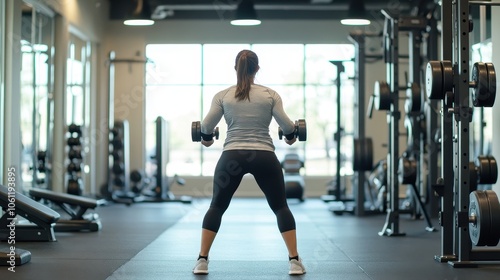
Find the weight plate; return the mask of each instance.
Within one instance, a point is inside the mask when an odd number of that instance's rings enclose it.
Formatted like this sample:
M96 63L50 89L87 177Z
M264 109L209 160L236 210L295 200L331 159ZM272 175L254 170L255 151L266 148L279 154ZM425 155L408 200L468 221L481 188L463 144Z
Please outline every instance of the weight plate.
M489 167L490 173L490 177L488 181L488 184L494 184L497 182L498 176L498 168L496 160L493 156L488 156L488 157L490 168Z
M417 164L415 160L413 159L409 159L405 157L401 157L399 161L398 172L398 178L400 183L403 184L415 185L417 176Z
M422 98L421 89L418 83L411 83L407 90L406 90L405 111L407 114L413 112L420 112L421 110Z
M195 142L200 142L201 140L201 126L199 121L194 121L196 122L192 122L192 132L191 130L192 137L192 141Z
M494 191L490 190L486 190L485 193L488 199L490 208L491 226L491 230L489 234L488 246L497 246L500 240L500 203L498 197Z
M491 232L491 222L489 202L486 194L482 191L472 191L469 196L469 217L472 217L473 221L469 222L469 235L473 244L477 246L487 246L488 236L489 232Z
M469 162L469 167L470 179L469 177L470 185L470 190L473 191L477 190L478 183L479 177L476 165L474 162Z
M362 163L362 154L360 140L358 139L354 139L353 144L353 170L356 171L361 171L362 167L361 165Z
M296 122L297 136L299 141L306 141L307 139L307 130L306 123L305 119L300 119L297 121Z
M442 91L443 89L443 93L442 98L446 92L451 92L453 89L454 84L453 83L453 78L454 74L453 69L453 65L451 61L445 61L441 61L441 62L443 73L443 86Z
M364 166L364 170L367 171L371 171L373 168L373 161L374 153L373 146L373 142L371 138L365 138L364 141L365 155Z
M471 80L475 82L475 86L473 92L473 103L475 107L484 107L488 104L489 94L488 72L487 68L485 64L480 62L475 62L472 68L472 76Z
M478 183L481 184L487 184L490 177L490 164L489 160L487 156L480 156L482 155L478 156L476 161L476 165L479 171L478 174L479 178Z
M428 99L443 99L444 95L443 86L444 81L443 76L443 70L442 66L441 61L428 61L426 69L426 91Z
M392 102L391 97L391 92L388 83L384 81L377 81L375 82L374 93L374 101L375 109L381 111L386 111L390 110L390 107Z
M488 75L488 84L489 98L487 103L484 107L493 107L495 102L496 96L496 73L494 65L491 63L485 63L487 69Z

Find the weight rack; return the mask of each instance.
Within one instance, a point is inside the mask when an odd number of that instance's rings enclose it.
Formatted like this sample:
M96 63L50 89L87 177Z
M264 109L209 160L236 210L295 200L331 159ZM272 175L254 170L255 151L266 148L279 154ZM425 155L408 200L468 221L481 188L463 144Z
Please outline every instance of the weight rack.
M476 74L472 84L470 78L470 61L469 34L472 28L470 18L470 5L499 5L499 3L480 1L458 0L453 2L449 1L441 1L442 36L441 40L442 50L441 72L435 73L429 61L427 72L427 96L434 85L435 74L440 74L443 78L437 82L442 88L442 92L438 92L442 100L441 123L441 166L443 178L438 179L435 186L436 191L441 197L441 209L439 216L442 228L441 239L441 255L433 257L440 262L446 262L453 267L476 267L480 264L500 263L500 250L488 248L474 248L470 235L472 219L469 213L476 204L472 202L473 193L477 198L479 193L473 192L474 178L471 170L473 166L470 161L470 123L472 119L472 108L470 102L470 88L475 87L476 92L480 93L483 86ZM473 72L478 71L474 65ZM491 86L488 91L491 95Z
M409 39L410 81L407 86L407 93L406 112L418 112L416 119L423 118L421 107L422 103L420 85L420 75L422 62L420 55L420 46L422 42L422 33L427 29L427 23L424 18L412 16L402 16L396 15L386 10L381 10L385 17L384 36L384 53L387 77L387 82L377 82L375 90L374 99L378 110L386 110L388 115L389 131L389 150L387 162L388 178L387 186L390 192L390 204L383 229L378 234L382 236L402 236L406 234L399 230L399 174L403 175L405 166L398 166L399 160L399 121L401 117L399 106L399 92L402 88L399 84L399 31L409 31ZM424 215L428 224L426 231L435 231L427 211L422 202L417 186L422 184L421 176L422 164L418 164L413 168L418 177L411 185L414 196L417 203ZM423 160L423 141L420 137L422 129L415 130L420 136L412 143L419 147L419 151L413 155L417 160ZM384 92L389 93L388 97Z

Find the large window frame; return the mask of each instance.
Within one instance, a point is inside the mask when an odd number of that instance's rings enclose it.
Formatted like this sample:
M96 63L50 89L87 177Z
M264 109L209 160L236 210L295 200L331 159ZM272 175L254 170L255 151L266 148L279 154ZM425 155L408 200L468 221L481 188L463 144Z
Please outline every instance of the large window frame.
M336 100L337 90L335 81L338 71L330 60L346 60L346 70L342 75L342 116L341 125L346 137L341 138L342 151L352 150L352 134L354 127L354 83L351 78L354 74L354 63L348 63L354 57L354 46L349 44L336 45L316 44L180 44L152 44L146 46L146 56L154 62L146 68L146 157L149 158L155 146L154 139L154 121L157 116L163 116L170 124L170 161L167 165L167 174L171 175L176 174L186 176L210 176L221 152L226 131L226 125L223 118L219 124L221 139L208 149L191 142L190 132L191 122L202 119L208 111L213 97L217 92L235 84L234 60L237 52L243 49L252 49L259 55L260 69L255 82L272 88L280 94L284 102L285 110L292 120L306 118L309 138L306 142L298 142L292 146L287 145L277 137L278 126L273 119L270 128L270 133L273 138L278 158L283 158L286 153L297 152L305 161L304 175L317 176L333 176L336 172L336 166L333 135L337 130L336 112L337 108ZM352 174L352 168L348 162L351 153L343 153L342 175ZM150 164L146 164L148 173L155 170Z

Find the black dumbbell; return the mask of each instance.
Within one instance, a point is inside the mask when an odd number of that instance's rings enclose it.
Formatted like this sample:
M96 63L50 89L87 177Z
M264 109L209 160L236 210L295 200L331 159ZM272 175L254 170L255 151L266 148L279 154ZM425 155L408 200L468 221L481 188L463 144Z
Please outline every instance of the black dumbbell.
M294 133L296 137L299 141L306 141L307 139L307 135L306 122L304 119L300 119L296 121L295 122L295 129ZM279 126L278 131L279 139L281 140L283 137L283 132L281 128Z
M192 136L192 141L195 142L201 142L202 137L201 136L201 122L199 121L194 121L196 122L192 122L192 132L191 130ZM219 129L220 128L216 127L213 132L212 135L216 138L214 139L219 139Z

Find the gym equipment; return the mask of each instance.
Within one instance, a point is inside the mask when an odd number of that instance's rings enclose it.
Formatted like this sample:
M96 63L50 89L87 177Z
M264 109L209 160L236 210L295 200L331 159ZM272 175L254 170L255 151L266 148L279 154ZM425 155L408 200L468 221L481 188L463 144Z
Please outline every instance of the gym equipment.
M500 205L498 197L494 191L490 190L481 191L481 190L470 192L469 213L469 233L472 243L476 246L497 246L500 240Z
M284 171L285 190L286 194L286 198L294 198L299 199L302 203L304 200L304 196L305 182L303 177L300 173L300 171L304 166L304 162L300 158L298 154L294 153L286 154L281 164Z
M14 217L10 215L12 212L9 208L10 199L13 195L15 198L15 214L31 222L33 224L16 224L15 229L15 235L16 241L57 241L54 232L54 225L60 219L60 214L44 205L18 192L9 192L8 188L0 184L0 205L5 212L0 219L0 241L7 241L11 231L9 225Z
M378 235L385 236L401 236L406 235L399 228L400 207L399 194L401 182L416 181L411 185L412 189L411 194L424 213L428 224L425 230L434 231L420 197L421 180L416 180L421 174L421 164L416 164L423 159L422 133L415 135L407 135L412 141L406 156L415 161L401 162L399 151L399 139L400 135L399 128L399 121L401 117L399 92L406 89L405 113L416 120L423 119L422 107L423 99L420 86L421 58L422 33L427 30L427 22L425 18L413 16L400 16L386 10L381 10L385 18L384 33L384 54L386 69L387 81L379 81L375 83L374 93L370 101L368 114L370 118L374 107L387 111L387 119L389 127L389 149L387 161L388 171L386 192L387 190L389 204L385 223ZM400 32L407 32L409 36L409 71L405 88L399 86L399 39ZM409 167L414 167L411 173L401 174L400 168L404 169ZM409 162L409 166L397 166Z
M192 123L191 134L193 143L194 142L200 142L202 137L201 136L201 122L199 121L195 121L193 122ZM212 133L213 137L218 140L219 138L219 129L217 126Z
M392 102L391 92L389 84L385 81L376 81L374 88L373 100L370 106L374 106L376 110L381 111L389 111L391 106ZM412 82L406 87L399 88L398 91L402 90L406 91L406 96L402 98L405 99L405 112L419 112L421 109L423 103L420 85L418 83Z
M496 73L493 63L475 62L472 68L472 81L469 83L469 87L473 89L473 96L472 100L475 107L492 107L494 104L496 96ZM454 68L451 61L428 61L426 72L427 93L428 99L445 99L445 92L450 92L453 90Z
M88 209L93 209L106 203L104 200L99 200L83 197L76 195L62 193L58 193L53 191L40 189L30 189L29 194L34 200L45 200L56 205L68 214L72 218L68 219L59 219L56 223L54 228L56 232L71 231L99 231L102 227L99 217L97 213L89 213L85 214Z
M154 158L156 162L156 171L153 177L152 183L153 185L151 193L142 192L141 201L146 202L172 202L191 203L193 199L189 196L176 196L171 192L170 188L174 182L184 186L184 180L176 175L172 178L167 177L167 164L169 160L169 152L168 123L162 116L158 116L156 120L156 148Z
M130 171L129 156L130 147L129 138L130 133L129 130L129 122L126 120L116 120L110 132L110 152L109 156L111 164L108 170L109 182L107 186L108 188L108 200L129 205L135 202L138 202L142 199L130 190L130 180L129 175Z
M67 140L68 148L67 155L69 160L66 168L67 172L67 180L66 193L73 195L82 195L84 186L83 185L83 180L81 175L83 162L83 158L82 153L83 149L82 144L82 133L83 135L82 127L73 123L67 126Z
M492 65L479 62L470 67L470 33L471 29L470 8L471 4L492 5L499 3L458 0L456 1L442 1L441 6L442 34L441 40L442 52L442 61L430 61L427 65L426 75L427 95L430 99L441 100L441 124L441 162L443 178L438 178L433 187L441 198L441 206L439 218L442 229L441 240L441 254L434 257L436 261L445 262L454 267L476 267L480 264L498 264L500 260L500 249L483 250L472 247L497 243L498 223L498 201L495 195L482 193L474 189L477 182L482 182L481 175L489 183L497 180L496 159L485 157L478 159L478 166L470 162L470 125L473 109L471 105L483 107L492 106L495 100L496 90L495 74ZM471 103L471 88L474 89ZM469 73L473 73L471 78Z
M373 142L371 138L365 138L363 139L354 139L353 144L354 148L353 149L353 171L371 171L373 168Z
M101 185L100 192L102 196L108 200L129 205L136 201L136 195L129 190L129 132L127 120L119 121L115 121L114 106L115 92L115 65L122 63L129 65L136 63L141 64L151 63L152 61L146 58L142 59L117 59L114 51L110 51L106 63L108 72L107 111L107 120L108 118L107 129L108 137L105 137L107 143L104 143L105 151L108 156L109 165L107 169L107 176L106 181ZM112 165L115 161L124 163L125 167L124 174L112 174Z
M19 266L29 262L31 259L31 252L23 249L16 248L13 252L8 249L2 250L0 250L0 266L12 266L11 262L13 261L14 262L14 266ZM11 259L13 258L14 260Z
M307 139L307 133L306 122L304 119L300 119L295 121L295 131L293 132L298 140L301 141L306 141ZM278 135L280 140L282 140L283 136L283 132L281 128L279 126L278 128Z

